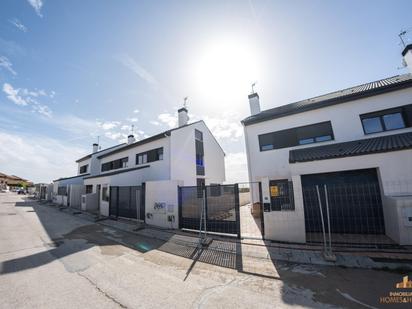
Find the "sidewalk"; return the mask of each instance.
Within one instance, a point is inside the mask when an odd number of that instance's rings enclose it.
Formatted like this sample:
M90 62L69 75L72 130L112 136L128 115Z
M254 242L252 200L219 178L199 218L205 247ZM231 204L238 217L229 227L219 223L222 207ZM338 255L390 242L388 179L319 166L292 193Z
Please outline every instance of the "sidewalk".
M273 264L277 261L283 261L301 264L309 264L329 266L338 266L356 268L379 269L402 269L412 270L412 249L386 251L382 250L372 251L354 251L342 250L335 252L336 258L335 262L326 261L322 256L322 247L306 245L276 243L269 241L231 238L212 235L207 235L213 240L207 248L203 248L198 255L197 249L199 241L198 234L176 230L166 230L133 221L104 219L96 222L96 216L76 209L59 207L61 211L73 215L82 219L108 227L148 238L160 240L164 242L160 250L198 260L204 262L226 267L238 267L239 260L242 265L242 271L272 277L278 277L276 269ZM40 203L58 209L57 205ZM258 258L259 263L255 262Z

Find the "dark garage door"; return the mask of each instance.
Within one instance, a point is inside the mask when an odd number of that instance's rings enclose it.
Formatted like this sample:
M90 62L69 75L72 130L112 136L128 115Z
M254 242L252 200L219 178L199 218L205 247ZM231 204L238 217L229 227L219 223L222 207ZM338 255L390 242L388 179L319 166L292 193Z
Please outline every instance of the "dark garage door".
M145 210L144 199L145 189L144 185L142 186L110 186L110 195L109 212L110 216L115 217L121 217L142 220L143 222L145 215Z
M326 199L324 189L324 185L326 185L328 196L331 231L332 233L355 234L385 234L384 222L380 189L377 176L376 169L357 170L309 175L302 175L302 183L304 202L306 232L322 232L321 216L319 206L316 185L318 185L321 199L324 219L326 225Z

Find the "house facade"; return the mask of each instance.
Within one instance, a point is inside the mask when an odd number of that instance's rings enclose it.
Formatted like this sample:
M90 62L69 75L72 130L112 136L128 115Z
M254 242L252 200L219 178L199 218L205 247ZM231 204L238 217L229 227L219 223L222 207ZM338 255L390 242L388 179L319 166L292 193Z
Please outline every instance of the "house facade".
M128 138L128 142L98 152L98 145L94 144L92 153L78 160L78 175L69 179L83 186L81 201L81 208L105 216L116 215L140 220L155 219L153 215L146 219L146 215L154 206L154 202L147 202L148 198L153 196L152 192L148 192L148 186L154 190L160 190L158 198L168 200L167 196L171 194L177 198L177 185L192 186L197 186L203 183L208 184L221 184L225 179L224 152L204 122L200 121L188 123L187 108L182 108L178 110L179 126L137 142L131 134ZM173 215L177 218L177 201L174 201ZM56 191L62 185L61 180L56 186ZM127 201L122 200L126 195ZM176 190L169 190L173 186Z
M404 74L334 92L328 94L267 110L261 112L258 93L249 94L251 115L242 121L244 128L250 182L261 181L264 208L265 238L274 240L306 243L309 234L322 232L326 219L319 206L325 210L326 203L331 215L331 232L342 234L383 234L400 244L412 244L412 124L412 74ZM403 55L408 67L412 68L412 45L405 47ZM341 191L353 187L358 193ZM256 202L258 192L253 192L252 197Z

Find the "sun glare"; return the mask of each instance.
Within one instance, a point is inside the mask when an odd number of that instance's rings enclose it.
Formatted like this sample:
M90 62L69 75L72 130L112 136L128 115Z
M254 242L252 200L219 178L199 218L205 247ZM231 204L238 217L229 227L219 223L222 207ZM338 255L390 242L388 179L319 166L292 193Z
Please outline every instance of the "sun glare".
M225 103L230 104L233 99L250 91L252 83L258 79L259 75L258 55L255 49L245 42L228 40L221 40L210 44L200 51L195 68L195 81L198 92L204 96L214 100L211 104L215 102L219 104Z

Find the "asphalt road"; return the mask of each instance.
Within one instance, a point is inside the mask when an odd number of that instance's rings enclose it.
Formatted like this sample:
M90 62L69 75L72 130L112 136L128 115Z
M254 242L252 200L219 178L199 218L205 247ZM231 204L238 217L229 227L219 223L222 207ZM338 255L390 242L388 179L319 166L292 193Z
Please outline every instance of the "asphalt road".
M278 276L270 277L258 276L240 271L235 267L218 267L213 261L218 257L210 256L207 263L194 260L190 249L163 241L142 237L96 224L62 212L57 209L31 202L24 202L21 197L11 193L0 193L0 308L201 308L379 308L390 308L379 302L379 298L394 290L395 283L400 282L404 273L383 271L350 269L290 264L270 261ZM260 267L264 262L258 259L246 261L252 269ZM390 307L400 308L409 306L396 304ZM221 258L230 260L231 256Z

